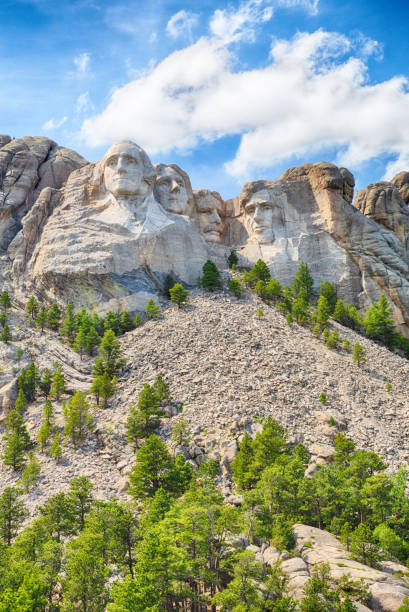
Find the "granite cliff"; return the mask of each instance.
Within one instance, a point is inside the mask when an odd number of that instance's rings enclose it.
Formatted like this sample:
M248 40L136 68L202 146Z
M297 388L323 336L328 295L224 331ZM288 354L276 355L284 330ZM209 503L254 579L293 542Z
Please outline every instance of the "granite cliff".
M409 337L409 238L408 173L402 171L390 182L380 182L358 191L354 200L354 178L349 171L329 163L307 164L287 170L278 180L264 180L246 184L239 197L224 202L219 194L206 189L193 191L188 175L175 164L157 164L154 168L145 152L132 142L124 141L111 147L100 162L89 164L83 158L45 138L24 138L12 140L2 135L0 142L1 207L0 212L0 247L11 265L11 272L5 279L22 303L31 293L48 300L55 299L63 303L74 298L76 304L105 311L111 308L142 310L150 296L157 299L167 274L189 286L195 285L206 260L211 258L222 268L231 249L238 251L240 266L251 266L259 257L267 262L273 275L283 283L291 281L301 260L307 262L317 284L322 279L333 283L340 297L364 310L384 293L391 304L398 330Z

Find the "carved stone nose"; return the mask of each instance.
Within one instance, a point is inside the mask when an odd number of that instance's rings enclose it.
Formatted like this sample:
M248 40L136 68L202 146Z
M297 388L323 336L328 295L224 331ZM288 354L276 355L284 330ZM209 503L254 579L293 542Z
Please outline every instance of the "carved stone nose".
M172 180L171 185L171 192L175 192L173 191L179 192L180 190L180 188L177 182L178 181Z

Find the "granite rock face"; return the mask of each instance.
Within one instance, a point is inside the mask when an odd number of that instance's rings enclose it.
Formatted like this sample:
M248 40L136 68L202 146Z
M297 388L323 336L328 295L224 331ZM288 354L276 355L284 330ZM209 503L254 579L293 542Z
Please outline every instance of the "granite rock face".
M12 273L15 291L23 300L28 293L62 301L75 298L77 306L142 310L149 298L160 295L166 275L191 286L197 283L204 262L210 258L223 268L230 250L235 249L240 257L240 265L251 266L260 258L266 261L273 275L283 283L290 283L301 261L307 262L317 284L322 279L333 283L340 297L364 310L384 293L392 306L398 329L409 337L409 207L409 173L401 172L392 181L373 184L358 192L353 204L354 178L349 171L326 162L290 168L277 180L256 181L245 185L239 197L224 202L217 192L206 189L192 190L188 175L175 164L152 164L144 151L134 143L125 141L112 146L99 163L87 164L82 158L44 138L25 138L11 141L1 136L0 160L1 184L0 248L6 249L13 264Z
M6 250L14 237L21 228L21 221L35 203L43 188L49 187L59 189L72 171L86 164L86 160L75 152L59 146L52 140L42 137L25 137L11 140L9 136L1 135L0 140L0 249Z

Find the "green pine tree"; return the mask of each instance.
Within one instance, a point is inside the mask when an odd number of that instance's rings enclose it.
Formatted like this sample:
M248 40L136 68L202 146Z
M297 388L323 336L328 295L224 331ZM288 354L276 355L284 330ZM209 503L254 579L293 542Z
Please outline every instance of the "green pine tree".
M236 252L237 251L232 250L231 251L227 259L229 266L230 269L232 269L233 265L236 266L238 262L238 256Z
M135 328L134 327L134 323L128 311L124 310L122 313L121 317L120 322L121 329L123 333L130 331Z
M49 451L49 455L54 458L54 459L58 464L62 455L61 440L59 432L57 431L54 435L53 441L51 447Z
M89 328L89 329L86 335L86 346L85 346L87 354L91 357L94 353L95 348L99 346L101 342L101 339L97 331L93 325Z
M202 269L203 273L201 280L202 287L211 291L217 289L221 287L221 280L220 273L216 265L211 260L207 260Z
M320 290L319 288L320 295L325 297L327 301L330 311L330 315L332 315L334 311L336 305L337 299L337 295L335 290L332 284L328 281L320 281Z
M53 397L57 400L59 400L61 396L66 392L66 387L65 378L60 364L56 363L54 365L54 370L52 375L52 379L50 392Z
M32 451L29 451L28 456L28 461L24 468L23 473L22 471L21 481L23 488L26 493L35 485L39 477L41 471L41 467L39 462Z
M173 462L168 450L163 441L155 435L151 435L139 450L136 456L136 463L130 474L130 480L131 484L130 493L137 499L143 499L146 497L152 497L160 487L166 488L172 469Z
M392 346L395 336L395 325L392 316L392 310L385 296L382 294L377 302L376 302L366 311L363 323L366 335L371 338L379 341L388 346Z
M88 432L93 429L94 425L93 419L89 411L89 403L87 397L83 392L78 391L69 399L67 406L65 418L66 424L64 430L65 438L70 438L74 446L85 438Z
M366 361L365 351L363 346L359 343L355 343L353 347L353 352L352 357L353 359L357 364L359 366Z
M73 348L75 351L80 353L80 358L82 361L83 353L87 347L87 333L84 329L83 327L80 327L75 337L75 340L73 344Z
M33 322L38 313L39 309L39 304L35 296L31 296L28 301L26 307L26 311L30 316L30 317Z
M12 540L17 534L20 527L29 514L28 510L20 499L21 493L17 488L11 487L6 487L0 497L0 536L8 547L10 545Z
M236 297L239 298L243 293L243 289L242 285L238 279L232 278L228 280L228 288L231 293Z
M18 392L18 393L14 408L21 414L23 414L27 409L27 400L23 391L21 387Z
M120 346L113 331L109 329L105 331L99 349L99 353L102 359L103 370L107 372L111 377L124 365L124 361L121 355L121 351Z
M186 304L188 300L189 295L189 291L184 288L182 284L177 283L169 290L171 302L175 304L180 308Z
M3 290L0 296L0 307L5 311L6 311L13 306L12 305L10 297L7 291L8 290Z
M7 416L5 420L5 432L3 436L5 443L3 458L4 465L10 465L15 470L21 469L25 463L25 457L24 452L30 446L31 442L25 425L22 416L13 408Z
M61 315L61 311L57 303L53 302L48 312L48 324L51 329L55 330L59 329L60 325Z
M48 314L49 316L48 309L45 308L41 309L37 317L36 318L36 327L40 329L43 334L44 330L46 324L48 320Z
M5 323L2 330L0 334L0 339L6 344L7 344L12 341L12 335L8 324L6 323Z
M292 285L293 290L296 295L300 292L301 289L304 289L306 293L306 297L309 303L310 302L314 292L313 289L314 282L312 277L308 266L306 262L301 262L297 271L296 275L293 280Z
M65 339L70 346L72 346L76 337L77 328L76 319L74 313L74 306L72 302L68 301L65 314L64 320L62 325L60 329L60 333L61 337Z
M156 319L160 317L161 313L159 305L155 303L153 299L149 299L146 305L145 311L147 316L152 319Z

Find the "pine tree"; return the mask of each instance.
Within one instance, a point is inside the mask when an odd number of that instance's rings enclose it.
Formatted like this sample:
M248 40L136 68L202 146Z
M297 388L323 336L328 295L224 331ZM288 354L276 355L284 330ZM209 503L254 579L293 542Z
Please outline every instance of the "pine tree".
M21 358L23 357L24 353L23 349L21 347L17 347L15 354L15 358L18 364L20 364Z
M134 326L135 328L140 326L141 325L142 319L140 315L138 314L136 314L134 320Z
M279 281L275 279L271 278L266 285L264 289L264 299L267 301L271 301L276 302L282 295L282 287Z
M45 368L42 373L42 375L39 380L38 385L42 395L47 399L50 392L52 381L51 373L49 369Z
M84 350L86 350L87 346L87 335L83 327L80 327L75 337L75 340L73 344L73 348L75 351L80 353L80 359L82 360Z
M180 308L186 304L188 300L189 295L189 291L184 288L182 284L177 283L169 290L171 302L175 304Z
M352 357L353 359L358 365L359 366L366 361L365 353L364 348L361 344L357 343L355 343L353 347L353 353Z
M134 324L132 319L128 311L124 310L121 316L120 323L121 329L123 333L130 331L134 328Z
M0 536L7 545L10 546L12 540L17 534L20 527L29 514L27 509L22 501L20 501L21 492L17 488L11 487L6 487L0 497Z
M170 392L168 383L164 379L161 375L157 375L157 376L152 386L152 388L156 394L158 398L160 405L167 403L171 400ZM138 407L142 409L142 404L138 403ZM141 392L140 399L141 397L143 392Z
M18 392L18 393L14 408L21 414L23 414L27 409L27 401L24 393L21 387Z
M37 441L40 446L43 451L47 444L49 437L54 426L54 413L53 406L50 400L47 399L44 405L43 412L43 417L41 426L37 437Z
M171 438L172 442L178 446L188 446L190 441L191 437L189 429L189 424L187 420L183 418L179 418L173 426L172 431Z
M52 375L52 380L50 392L53 397L57 400L59 400L62 394L66 393L66 388L65 379L64 375L62 371L61 365L56 362L54 365L54 371Z
M72 479L68 495L69 503L73 511L73 514L76 521L78 530L84 529L85 523L85 517L90 511L93 499L92 493L93 485L91 481L85 476L80 476Z
M305 289L308 302L310 302L313 295L313 288L314 282L312 277L308 266L306 262L301 262L292 283L292 287L296 296L302 288Z
M344 302L340 299L339 298L336 302L333 314L333 318L337 321L343 325L347 325L348 321L348 317L347 308Z
M160 487L166 488L172 469L172 459L166 446L162 440L155 435L151 435L139 450L136 456L136 463L130 474L130 480L131 484L130 493L137 499L142 499L146 497L152 497Z
M308 319L309 309L309 305L307 289L303 286L300 286L299 290L292 304L292 308L291 313L294 318L298 324L302 325L306 323Z
M34 296L31 296L28 301L26 307L26 311L30 316L30 317L33 322L38 313L39 309L39 304L37 300Z
M92 356L96 347L100 346L101 339L97 331L93 325L89 328L89 329L86 336L86 347L85 347L88 355Z
M4 326L7 322L7 316L6 312L1 312L0 315L0 323L3 329Z
M60 324L61 315L61 311L57 303L53 302L48 312L48 324L51 329L56 330L59 328Z
M23 488L26 493L35 485L38 479L39 475L41 471L41 467L39 461L34 455L33 451L29 451L28 456L28 462L25 467L22 473L21 480Z
M113 331L109 329L105 331L99 350L99 353L102 358L104 371L106 371L111 376L124 365L124 361L121 357L121 349Z
M245 433L239 447L239 450L232 464L232 471L235 482L240 489L249 489L254 483L254 476L251 469L254 459L254 453L253 442L248 432Z
M36 366L32 361L26 369L21 371L17 381L18 385L18 388L23 390L25 396L28 402L34 401L38 384L38 376Z
M74 446L85 438L88 431L94 428L93 418L89 412L89 403L86 396L83 392L78 391L72 396L68 402L65 419L66 423L64 430L64 433L67 438L70 438Z
M160 306L155 303L153 299L149 299L146 305L145 311L147 316L152 319L157 319L161 315Z
M30 446L31 442L25 425L22 416L13 408L7 416L5 420L5 432L3 436L3 439L6 443L4 448L3 459L4 464L12 466L14 470L18 470L22 468L25 462L24 451Z
M234 278L232 278L228 280L228 288L231 293L236 297L239 298L243 293L243 288L239 280Z
M104 321L104 329L107 330L109 329L113 331L116 336L122 335L122 331L120 322L120 318L118 314L112 311L108 311L105 316Z
M329 334L329 335L325 343L327 347L334 349L338 348L338 347L340 340L339 333L335 330Z
M253 283L256 283L261 280L266 283L270 280L271 274L267 265L263 260L259 259L255 264L250 272L250 276Z
M236 266L238 262L238 256L236 252L237 251L232 250L231 251L227 259L229 266L229 267L231 270L234 264Z
M94 396L97 404L99 406L100 399L101 395L102 379L103 374L101 375L95 375L92 382L89 392L90 394Z
M43 308L39 313L36 319L36 327L40 329L42 334L44 332L44 328L48 320L48 318L49 314L47 309Z
M365 314L364 323L365 332L368 337L381 342L387 346L392 346L395 335L395 325L392 316L392 311L385 296L382 294L377 302L372 305Z
M103 372L105 373L100 377L100 386L99 393L100 397L104 400L103 407L106 408L108 404L108 400L113 396L115 392L115 388L116 378L114 377L111 379L107 372Z
M139 395L138 399L137 408L130 406L130 413L126 423L127 437L127 441L132 444L134 448L138 448L139 439L151 433L156 430L160 422L160 418L163 414L160 406L161 396L164 400L167 385L160 376L160 386L163 390L162 395L159 388L159 393L152 387L148 384L145 384ZM158 377L155 382L158 388ZM166 385L164 388L162 382Z
M53 441L51 447L49 451L49 455L54 458L54 459L58 464L62 455L62 451L60 441L61 443L61 439L58 430L54 435Z
M220 273L216 265L211 260L207 260L202 269L203 273L201 280L202 287L206 289L213 290L221 287L221 280Z
M12 305L10 297L7 291L8 290L3 290L0 296L0 304L1 308L5 311L6 311L13 306Z
M337 298L336 292L332 284L328 281L320 281L320 295L325 297L327 301L330 311L330 315L332 315L336 306Z
M2 331L0 334L0 339L6 344L7 344L12 341L12 335L8 324L6 323L5 323Z
M65 338L69 345L72 345L76 337L76 333L77 329L76 321L74 313L74 306L72 302L68 301L65 314L64 320L62 325L60 329L60 334L62 338Z
M313 321L314 321L323 329L328 326L328 322L330 314L330 307L328 303L327 299L324 295L320 295L312 316Z

